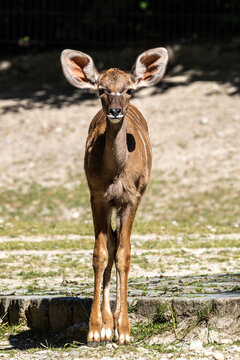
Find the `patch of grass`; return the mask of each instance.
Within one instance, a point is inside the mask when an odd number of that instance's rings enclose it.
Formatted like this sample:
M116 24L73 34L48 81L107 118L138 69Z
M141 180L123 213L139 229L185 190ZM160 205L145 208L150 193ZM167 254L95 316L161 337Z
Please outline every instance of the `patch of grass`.
M79 222L67 220L44 221L36 217L35 219L30 221L16 220L13 219L10 224L12 226L8 226L9 223L7 223L0 228L0 235L3 236L18 237L22 235L28 236L37 235L67 235L71 234L82 235L93 235L94 233L93 226L91 221L86 222L79 220Z
M205 304L201 307L197 313L197 319L189 323L187 327L179 332L178 331L177 326L178 328L178 321L174 307L173 302L171 302L171 311L174 331L177 342L179 342L183 341L186 336L196 327L200 324L204 322L208 328L208 326L209 320L214 310L213 307L213 302L210 302L205 305Z
M136 309L136 305L130 304L128 307L128 313L135 313Z
M156 344L148 345L150 344L145 344L144 348L155 350L159 352L160 353L164 353L169 354L167 353L172 353L173 351L171 348L170 350L168 346L165 346L161 344ZM175 352L174 353L175 355Z
M133 283L132 285L131 283L131 288L134 289L138 290L147 291L148 289L148 284L146 283Z
M23 254L20 258L10 254L8 258L4 260L1 270L0 278L18 280L22 283L29 285L29 280L35 280L43 282L47 284L51 278L56 278L52 281L59 283L61 280L65 279L66 286L71 286L71 284L78 285L79 280L83 276L86 277L93 277L92 260L91 262L92 256L83 252L81 254L73 252L70 248L68 253L65 248L66 244L59 250L63 253L50 253L47 251L41 252L41 243L37 242L39 251L39 255L35 256L31 252ZM31 249L37 243L31 242L26 248ZM14 242L11 248L19 249L19 244ZM62 243L60 239L58 250ZM47 244L42 244L45 249ZM21 244L23 248L25 243ZM11 265L7 263L11 261ZM78 280L75 280L76 276Z
M0 340L9 335L19 333L21 331L22 325L9 325L8 322L1 321L5 319L0 319Z
M22 277L23 280L36 278L40 278L53 277L58 275L59 274L55 271L50 271L44 272L31 270L29 271L22 271L17 274L17 275Z
M169 322L160 323L149 321L151 322L136 322L131 328L131 334L134 338L134 343L136 343L150 339L151 337L155 335L159 335L170 329L173 325Z
M73 250L77 250L81 249L88 250L93 249L94 244L94 240L87 238L83 239L71 240L67 239L63 240L44 240L40 242L28 241L22 241L20 240L16 241L4 242L0 243L0 251L23 250L68 250L66 249Z
M159 304L157 310L156 315L154 317L154 322L157 323L162 324L167 322L166 313L168 310L168 304L166 303L161 303L163 304Z
M39 286L37 280L34 280L31 285L30 283L27 287L27 291L29 294L33 294L39 291L42 291L43 289L43 288Z
M131 333L134 337L134 342L140 342L144 340L145 341L155 335L158 335L163 333L168 330L172 327L172 323L167 319L166 312L168 311L168 307L167 303L163 303L158 305L157 311L152 321L142 322L136 322L132 328L131 329Z
M196 233L201 234L218 233L232 233L238 231L234 224L238 224L240 220L240 205L239 200L240 192L225 182L223 187L217 186L211 191L189 193L189 189L183 186L178 179L165 182L161 180L161 174L155 171L152 175L152 180L144 199L138 210L132 232L142 234L151 233L175 235L181 233L187 234ZM70 182L60 186L47 187L34 183L23 184L12 190L1 189L0 194L0 218L4 220L0 225L0 235L17 236L21 235L56 234L93 234L93 229L88 187L84 174L79 174L69 180ZM177 197L178 188L181 195Z
M206 248L210 249L211 248L218 248L233 247L240 248L240 244L238 239L230 239L226 237L227 238L219 239L210 239L212 240L206 239L206 241L203 237L199 239L189 240L185 240L179 241L178 239L164 240L161 241L157 240L148 240L144 242L142 246L146 249L174 249L184 247L191 249Z

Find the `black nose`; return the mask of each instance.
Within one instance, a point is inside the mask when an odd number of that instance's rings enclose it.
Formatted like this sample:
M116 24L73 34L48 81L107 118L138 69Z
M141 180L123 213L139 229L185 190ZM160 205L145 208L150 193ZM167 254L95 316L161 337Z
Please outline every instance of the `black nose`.
M114 116L115 117L116 117L121 113L121 109L119 108L112 108L108 111L110 111L110 114Z

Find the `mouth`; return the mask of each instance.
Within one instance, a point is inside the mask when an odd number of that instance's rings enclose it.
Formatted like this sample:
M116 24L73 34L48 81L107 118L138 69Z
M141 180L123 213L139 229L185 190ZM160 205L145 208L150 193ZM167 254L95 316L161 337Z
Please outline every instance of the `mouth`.
M120 115L115 116L111 114L108 114L107 116L109 120L113 123L119 123L122 119L124 116L123 114L118 114Z

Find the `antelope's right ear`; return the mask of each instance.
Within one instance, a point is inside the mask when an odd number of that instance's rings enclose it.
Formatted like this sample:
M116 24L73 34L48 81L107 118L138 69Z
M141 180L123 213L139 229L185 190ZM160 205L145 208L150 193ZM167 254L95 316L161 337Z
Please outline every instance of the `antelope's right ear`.
M155 48L146 51L140 55L138 57L134 66L132 70L132 76L136 89L141 87L145 87L154 85L158 83L164 75L167 66L168 60L168 51L164 48Z
M78 88L87 89L85 88L96 89L96 85L97 81L99 75L94 65L92 58L88 55L82 52L68 49L67 49L62 52L61 57L61 61L63 72L66 78L70 84Z

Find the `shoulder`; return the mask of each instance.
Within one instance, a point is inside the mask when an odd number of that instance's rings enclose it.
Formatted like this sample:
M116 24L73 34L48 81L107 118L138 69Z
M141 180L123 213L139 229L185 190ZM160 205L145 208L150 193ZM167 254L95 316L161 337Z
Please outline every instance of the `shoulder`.
M88 135L86 143L86 150L89 151L90 151L92 147L98 138L102 138L104 133L105 133L106 127L106 122L105 115L102 109L94 116L89 126Z
M146 132L148 132L148 128L147 123L141 112L133 105L131 103L128 108L128 110L126 116L130 122L133 127L138 126L143 127Z
M97 129L98 131L102 128L106 126L105 115L102 109L98 111L98 112L94 117L91 122L89 126L88 134L92 134L91 133L96 131Z

